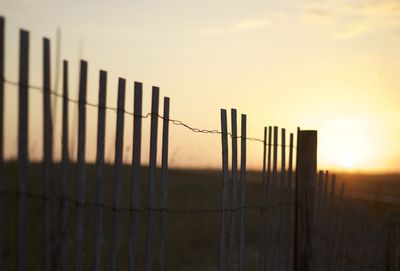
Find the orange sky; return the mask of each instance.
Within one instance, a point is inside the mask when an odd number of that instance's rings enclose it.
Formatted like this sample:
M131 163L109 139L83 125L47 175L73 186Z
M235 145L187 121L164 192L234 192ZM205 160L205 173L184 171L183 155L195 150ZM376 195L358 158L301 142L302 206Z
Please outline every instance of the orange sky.
M54 1L34 0L0 2L0 10L7 20L6 77L11 80L17 80L17 65L18 31L20 27L30 30L32 39L31 84L41 85L41 36L49 36L54 42L57 25L62 29L62 58L70 60L72 96L76 96L78 58L81 57L89 61L89 100L97 103L98 73L99 68L109 71L108 105L116 106L117 76L128 78L127 109L132 112L132 81L142 81L144 85L144 113L150 110L150 92L152 84L160 86L162 95L171 96L171 117L180 119L198 128L219 129L219 108L235 108L248 115L248 135L262 138L264 125L276 125L287 128L289 132L296 131L296 127L319 130L318 161L320 167L339 170L400 171L400 109L400 75L400 2L391 0L373 1L348 1L340 0L318 1L190 1L161 1L154 3L123 1ZM220 137L194 134L179 127L171 127L170 161L173 166L220 167ZM15 157L17 128L16 121L17 89L6 86L6 126L5 151L7 157ZM31 91L30 157L41 158L41 95ZM88 159L94 160L97 112L88 108ZM248 162L251 168L261 168L262 151L260 143L249 143ZM115 114L107 114L107 137L106 156L111 160L115 127ZM129 162L132 131L132 120L126 118L125 157ZM145 122L143 161L147 161L148 139L148 122ZM60 120L56 132L56 150L60 142ZM71 112L71 127L75 117Z

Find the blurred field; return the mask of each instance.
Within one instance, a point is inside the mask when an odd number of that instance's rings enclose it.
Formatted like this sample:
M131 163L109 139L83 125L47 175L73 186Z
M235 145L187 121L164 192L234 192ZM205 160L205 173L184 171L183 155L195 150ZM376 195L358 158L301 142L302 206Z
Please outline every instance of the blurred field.
M367 207L369 210L380 218L384 219L387 214L391 212L395 212L400 213L400 174L345 174L337 174L337 179L338 183L345 183L345 196L354 200Z
M173 213L168 215L167 238L167 255L166 270L216 270L218 261L218 251L220 228L220 214L208 213L201 213L181 214ZM219 171L193 170L169 170L169 209L216 209L221 208L221 179ZM390 211L400 212L400 206L392 202L385 202L389 197L398 200L400 196L400 175L361 175L339 174L337 180L346 183L346 196L353 198L367 207L381 219ZM29 242L29 263L33 270L41 266L41 246L43 213L42 208L42 200L29 198L29 222L27 226ZM246 260L247 270L255 270L257 266L260 229L260 211L250 210L246 212ZM15 270L15 236L17 197L12 195L4 196L6 207L6 225L7 237L5 241L7 250L5 256L7 269ZM90 269L93 261L94 213L94 205L85 207L85 269ZM260 172L248 172L248 188L247 192L248 206L260 206L260 200L261 188L260 184L261 176ZM121 270L127 269L128 263L128 238L129 212L122 212L121 245L120 256ZM105 238L103 264L106 270L109 266L111 251L112 209L104 210L105 228L104 234ZM30 180L28 185L30 193L42 195L41 164L31 164L29 171ZM71 267L75 256L74 250L76 206L70 203L70 218L67 236L69 243L69 252ZM105 183L105 205L111 206L113 197L113 170L111 166L107 166L104 177ZM141 215L139 250L139 270L144 270L145 228L146 213ZM87 165L86 201L94 203L94 165ZM7 163L6 168L6 190L11 191L16 191L16 163ZM123 191L123 206L129 208L130 200L130 169L127 165L124 169L125 180ZM147 181L148 169L143 167L142 178L141 207L145 206L147 195ZM76 199L76 171L73 166L70 171L70 177L69 198ZM158 214L156 214L154 253L158 257ZM60 171L58 164L55 174L55 190L59 193ZM158 189L155 195L161 195ZM157 262L155 258L155 267Z

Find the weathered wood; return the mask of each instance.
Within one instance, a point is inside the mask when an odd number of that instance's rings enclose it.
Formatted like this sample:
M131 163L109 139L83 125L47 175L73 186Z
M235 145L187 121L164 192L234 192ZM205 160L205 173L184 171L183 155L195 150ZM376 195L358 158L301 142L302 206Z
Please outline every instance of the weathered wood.
M17 235L17 270L27 270L27 250L28 246L27 239L27 232L26 228L28 223L27 216L27 200L28 170L28 161L29 157L28 150L28 113L29 97L28 93L29 75L29 32L22 30L20 31L19 70L19 95L18 138L18 190L20 194L19 201L18 212Z
M286 197L287 211L286 215L287 227L287 233L286 231L287 240L285 250L285 270L289 270L291 266L290 250L292 237L292 217L291 215L293 196L292 180L293 176L293 133L290 133L289 142L289 148L288 167L286 193Z
M266 223L265 212L267 196L267 141L267 127L264 127L263 153L262 182L261 206L262 207L261 212L261 219L260 236L260 240L259 263L259 271L264 271L264 262L266 242L266 236L265 238L267 228Z
M164 98L163 127L162 154L161 177L161 200L160 204L161 206L160 229L160 242L159 265L159 270L161 271L165 270L166 250L166 228L167 224L166 219L167 219L168 197L168 153L169 145L168 147L169 139L169 123L170 99L167 97Z
M153 245L154 219L155 199L156 168L157 148L158 121L159 99L159 87L152 87L152 99L151 120L150 143L149 173L148 198L148 204L147 221L146 244L146 271L152 271L153 253Z
M314 228L313 230L316 235L316 236L313 240L315 244L315 252L316 261L314 261L315 269L316 270L320 270L322 267L322 256L321 252L322 248L322 235L321 237L322 231L322 196L323 180L324 176L323 171L319 171L317 188L315 192L315 205L314 214L315 212L314 221Z
M232 129L231 127L232 143L232 158L231 162L232 164L231 169L232 173L231 177L232 197L231 207L233 211L231 214L231 219L230 238L228 259L227 270L229 271L233 270L233 262L235 254L236 236L236 225L237 221L236 219L237 197L237 192L238 188L237 181L237 110L232 108L231 113L231 121Z
M223 271L225 263L225 252L226 230L225 226L226 220L226 211L228 190L227 188L229 176L228 161L228 144L227 121L227 114L225 109L221 109L221 131L222 153L222 207L221 216L220 233L219 256L219 261L218 270Z
M247 137L246 130L247 125L246 122L246 115L242 114L241 117L241 151L240 174L240 234L239 257L239 271L245 270L245 240L246 236L245 233L245 217L246 195L247 191L246 186L246 152L247 154L246 147L246 135Z
M336 234L335 235L335 243L339 246L341 246L343 241L343 225L344 217L343 219L344 214L342 213L344 210L344 193L345 185L346 184L342 183L339 200L337 205L337 209L336 214L337 212L337 217L335 223ZM337 270L338 265L339 261L338 256L339 258L339 249L335 250L334 251L332 258L333 259L333 263L331 267L331 270L333 271Z
M51 90L50 83L51 79L50 70L50 43L49 39L45 38L43 40L43 117L43 152L44 156L43 161L43 195L48 199L53 196L52 185L52 175L53 131L51 113L50 94ZM50 200L44 200L43 241L43 270L51 270L55 268L52 266L53 256L53 246L52 242L54 231L53 225L54 220L52 208L52 204Z
M328 234L329 214L329 180L330 174L329 176L329 171L325 171L324 175L323 176L323 185L322 189L323 189L321 196L321 205L320 203L321 211L321 236L325 237L325 240ZM321 266L323 267L327 266L327 255L328 245L326 241L322 240L322 245L318 253L320 253Z
M123 147L124 130L125 102L125 94L126 82L124 78L119 78L118 83L117 117L116 126L115 148L114 171L114 186L113 205L114 209L113 214L113 227L111 261L111 270L115 271L119 270L118 265L118 259L120 248L120 242L121 212L117 211L123 208L122 204L123 196L122 189L122 185Z
M297 146L296 157L296 162L295 183L294 204L294 246L293 251L294 249L293 258L293 269L294 271L298 271L298 267L299 249L299 229L298 225L299 219L299 191L298 174L298 170L299 159L298 155L299 137L300 127L297 127L296 146Z
M78 197L77 200L78 204L77 209L77 217L76 240L76 255L75 270L79 271L83 269L83 261L84 231L84 214L85 192L86 173L85 166L86 133L86 107L87 85L87 62L82 60L80 63L79 94L78 119L78 142L77 165L77 193Z
M265 217L266 221L265 223L266 227L268 227L266 232L264 244L265 244L265 252L263 258L264 269L271 270L272 257L272 250L268 248L270 248L268 241L272 239L273 232L272 225L271 220L272 222L272 211L271 206L273 205L272 198L273 193L271 187L271 163L272 151L271 153L272 147L272 128L270 125L268 128L268 146L267 169L267 174L266 178L267 194L266 204L268 204L267 209L267 214Z
M276 239L277 225L277 199L276 195L277 183L277 171L278 157L277 159L278 153L278 127L275 126L273 132L273 157L272 168L271 191L271 224L270 226L272 230L271 237L271 256L270 261L271 265L270 270L276 270L276 262L277 264L276 257L277 253L276 249L277 237Z
M103 209L101 206L104 200L104 167L105 145L105 136L106 116L106 112L105 108L106 104L107 88L107 72L102 70L101 69L99 79L98 113L97 132L96 164L95 183L95 192L96 204L97 202L95 213L95 251L94 270L99 271L101 268L101 262L104 230L103 229Z
M314 193L312 188L316 178L317 158L317 131L307 131L303 130L299 132L297 158L298 156L297 179L299 187L298 194L299 214L299 230L301 233L299 236L299 247L297 264L298 264L297 270L301 271L304 270L309 270L309 267L312 266L313 255L312 246L312 235L311 237L313 220L313 198Z
M69 163L70 163L69 152L69 127L68 120L69 116L68 97L69 93L68 84L68 62L63 60L63 90L62 113L62 162L62 178L61 182L62 188L62 194L63 200L62 204L61 233L60 256L60 262L61 270L64 271L69 270L68 247L67 225L68 219L68 199L69 176L70 176L69 172L70 168Z
M132 184L131 197L131 207L134 211L131 213L130 226L129 241L130 245L129 250L129 270L132 271L136 270L137 254L137 241L139 234L138 232L139 228L139 214L138 210L140 206L140 179L141 157L141 139L142 131L141 133L142 125L142 83L138 82L134 82L134 114L133 125L134 129L133 133L133 148L132 161L131 180Z
M4 67L5 61L4 57L5 49L5 22L4 18L0 16L0 193L3 193L5 189L4 166L4 147L3 149L4 143L4 83ZM5 232L4 229L5 220L4 203L4 199L1 195L0 200L0 255L3 255L4 249ZM0 257L0 270L4 270L4 257Z
M283 249L285 248L284 243L284 238L286 225L285 220L287 207L286 209L285 194L286 182L285 178L286 178L285 166L286 168L286 131L283 127L281 130L281 162L279 192L279 203L278 212L279 216L278 225L278 245L277 254L278 268L281 269L282 264L284 265L282 257L284 254Z

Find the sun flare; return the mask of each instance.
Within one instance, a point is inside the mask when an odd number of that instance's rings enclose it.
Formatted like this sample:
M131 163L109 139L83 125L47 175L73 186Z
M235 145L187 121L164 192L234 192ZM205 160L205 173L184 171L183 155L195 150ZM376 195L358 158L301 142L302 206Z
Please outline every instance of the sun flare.
M349 152L343 152L340 158L340 166L345 167L343 168L349 169L354 168L357 162L357 159L354 154L353 154Z

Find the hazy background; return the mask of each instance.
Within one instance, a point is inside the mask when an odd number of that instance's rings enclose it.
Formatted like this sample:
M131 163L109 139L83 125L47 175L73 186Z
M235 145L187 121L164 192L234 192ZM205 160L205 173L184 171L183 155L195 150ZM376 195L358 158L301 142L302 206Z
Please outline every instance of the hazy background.
M151 85L161 86L161 95L171 96L171 116L199 128L219 129L219 109L233 107L248 115L248 135L262 138L264 125L278 125L293 133L298 125L303 129L317 129L319 133L318 162L320 167L341 170L376 172L400 171L400 111L398 107L400 99L400 1L347 1L341 0L319 1L232 1L159 1L150 3L143 1L1 1L0 12L6 19L6 78L13 81L18 80L18 28L31 30L31 84L42 85L42 35L52 39L52 53L54 57L57 26L62 30L61 57L70 61L70 90L72 98L77 96L78 59L82 58L89 61L89 78L88 101L97 102L98 84L98 69L109 71L107 104L116 107L117 76L127 77L127 111L133 111L133 81L144 82L144 114L150 111ZM216 135L196 135L180 127L171 126L170 164L176 167L220 167L220 137ZM9 158L16 157L17 127L17 87L6 86L5 132L5 155ZM41 158L42 95L33 89L30 93L30 155L33 160ZM93 161L95 156L97 111L88 108L88 159ZM106 158L112 161L115 129L115 113L108 113ZM261 168L262 143L249 143L248 162L250 168ZM130 162L132 139L132 119L126 116L125 145L125 161ZM58 100L55 141L57 158L61 141L60 124L61 104ZM145 147L142 160L148 161L148 119L144 131ZM76 113L71 111L71 140L75 138Z

